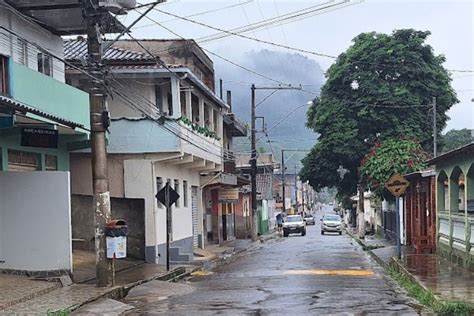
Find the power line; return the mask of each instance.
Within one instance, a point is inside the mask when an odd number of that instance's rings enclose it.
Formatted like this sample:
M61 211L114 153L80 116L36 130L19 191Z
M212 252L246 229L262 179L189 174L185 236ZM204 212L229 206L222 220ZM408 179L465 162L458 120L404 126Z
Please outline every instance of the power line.
M288 84L255 71L239 64L229 59L207 49L203 47L200 48L210 54L231 64L246 71L262 78L279 84L280 85L290 87L293 85ZM183 40L187 40L184 37L167 27L163 25L159 22L147 16L144 17L153 22L157 25ZM314 95L318 95L318 93L301 88L300 90L307 93ZM162 52L160 51L162 50L154 52L157 53ZM186 45L191 45L191 43L187 43Z
M255 0L248 0L245 2L241 2L234 4L218 8L200 12L185 16L187 18L189 18L197 16L204 15L221 11L240 6L248 4L254 1ZM175 18L171 19L160 22L164 24L171 22L179 20L180 19ZM154 24L152 23L150 24L144 25L136 27L134 28L137 29L153 26ZM140 7L137 7L133 9L137 9Z
M208 25L204 23L177 15L175 14L158 9L155 8L155 10L164 14L178 18L185 21L205 27L229 34L235 36L254 41L282 48L284 48L300 52L315 55L321 57L325 57L335 59L335 56L315 52L303 49L294 48L289 46L275 43L269 41L263 40L234 32L225 30L214 26Z

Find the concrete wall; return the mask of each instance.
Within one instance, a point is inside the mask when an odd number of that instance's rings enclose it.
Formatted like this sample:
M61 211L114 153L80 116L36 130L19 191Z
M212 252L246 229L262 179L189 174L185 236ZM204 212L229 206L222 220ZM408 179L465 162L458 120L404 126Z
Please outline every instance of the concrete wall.
M41 163L41 170L45 170L45 154L57 156L58 161L58 171L69 171L69 154L66 145L61 142L62 138L60 134L59 139L60 143L58 149L48 148L43 148L27 147L21 146L21 134L20 130L16 130L11 134L0 134L0 162L1 160L0 170L8 171L8 151L9 149L28 152L32 153L36 153L40 155Z
M92 195L92 171L90 154L72 153L70 156L71 182L71 191L73 194L88 195ZM111 197L125 198L124 185L124 179L123 162L126 156L122 155L108 155L108 166L109 188Z
M129 230L129 235L127 238L127 257L143 260L145 259L145 234L144 223L145 219L144 212L144 199L139 199L111 198L112 218L126 220ZM73 194L71 199L72 217L72 235L74 239L84 239L84 241L78 241L74 243L74 249L94 250L94 220L93 201L92 196L86 195L77 195Z
M69 172L53 172L0 172L0 269L9 269L33 271L72 270L70 200Z

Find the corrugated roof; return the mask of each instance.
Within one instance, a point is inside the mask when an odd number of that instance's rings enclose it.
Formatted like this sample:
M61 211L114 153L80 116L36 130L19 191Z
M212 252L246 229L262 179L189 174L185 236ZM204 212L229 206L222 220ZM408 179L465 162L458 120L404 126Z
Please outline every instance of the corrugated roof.
M0 95L0 107L2 106L7 107L16 111L24 113L31 113L39 116L45 118L72 128L78 128L76 127L84 128L83 125L60 117L46 112L29 105L22 103L10 98Z
M143 62L156 64L156 59L151 56L140 52L136 52L119 48L112 46L105 52L103 58L108 61L119 61L121 62L126 61ZM70 60L79 60L87 58L87 49L88 51L87 42L85 39L79 39L75 40L64 40L64 49L65 59Z

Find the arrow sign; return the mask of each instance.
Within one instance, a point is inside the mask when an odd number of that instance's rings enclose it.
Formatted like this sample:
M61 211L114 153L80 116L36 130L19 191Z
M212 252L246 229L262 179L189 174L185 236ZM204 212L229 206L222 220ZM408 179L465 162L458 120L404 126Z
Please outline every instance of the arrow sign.
M157 200L162 203L165 207L171 207L180 197L180 195L168 184L170 183L166 183L166 184L156 195ZM169 196L168 199L167 199L166 195L168 191ZM166 204L166 200L170 201L169 202L169 205Z
M404 194L406 190L410 184L403 176L397 173L397 174L392 175L385 185L385 188L392 193L395 197L399 197Z

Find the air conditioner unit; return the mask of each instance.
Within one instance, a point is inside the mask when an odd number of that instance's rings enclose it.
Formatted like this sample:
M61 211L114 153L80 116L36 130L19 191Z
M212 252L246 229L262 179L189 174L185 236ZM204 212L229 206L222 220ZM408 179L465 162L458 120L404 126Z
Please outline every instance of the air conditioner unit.
M115 14L126 14L126 10L128 9L132 9L136 7L136 0L99 0L99 6L104 8L109 11Z

